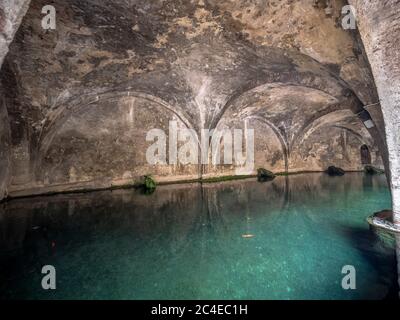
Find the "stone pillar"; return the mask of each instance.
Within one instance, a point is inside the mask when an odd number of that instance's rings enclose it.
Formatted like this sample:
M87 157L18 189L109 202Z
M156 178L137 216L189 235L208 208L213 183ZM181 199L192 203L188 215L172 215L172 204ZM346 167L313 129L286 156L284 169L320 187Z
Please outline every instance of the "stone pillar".
M349 0L349 3L355 7L357 16L357 23L373 73L379 96L384 119L386 140L389 155L390 181L392 194L393 220L395 225L400 229L400 0L394 0L378 1L376 0ZM396 240L397 244L396 251L398 265L399 285L400 283L400 237L397 235Z
M4 199L7 194L7 189L10 179L10 133L8 116L6 107L3 98L0 94L0 201Z
M21 22L29 6L30 0L0 0L0 68L2 64L5 57L8 52L9 46L13 39L15 34L18 29Z
M10 43L11 43L20 24L29 6L30 0L0 0L0 69L8 51ZM10 180L11 173L10 172L10 132L8 115L6 106L2 95L0 92L0 201L4 199L7 194L7 190Z
M373 0L349 0L349 3L355 7L357 16L357 22L360 34L362 38L375 80L381 104L385 125L385 131L386 139L389 155L389 163L391 175L391 187L393 202L393 214L394 222L400 229L400 0L394 0L379 1Z

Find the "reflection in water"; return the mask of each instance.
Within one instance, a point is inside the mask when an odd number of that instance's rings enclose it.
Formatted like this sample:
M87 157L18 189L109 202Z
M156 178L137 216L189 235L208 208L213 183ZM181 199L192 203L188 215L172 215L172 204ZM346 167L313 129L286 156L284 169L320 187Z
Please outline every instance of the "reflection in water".
M271 182L261 183L252 180L207 184L175 185L159 187L153 195L145 196L134 190L121 190L16 200L3 204L0 210L0 298L14 298L183 299L381 299L395 296L397 291L395 249L381 244L369 230L365 218L372 213L390 207L390 196L384 177L366 177L361 174L348 174L343 177L329 177L320 173L277 178ZM52 292L41 290L41 267L48 264L57 268L57 290ZM347 292L341 288L342 266L355 265L357 272L357 290Z

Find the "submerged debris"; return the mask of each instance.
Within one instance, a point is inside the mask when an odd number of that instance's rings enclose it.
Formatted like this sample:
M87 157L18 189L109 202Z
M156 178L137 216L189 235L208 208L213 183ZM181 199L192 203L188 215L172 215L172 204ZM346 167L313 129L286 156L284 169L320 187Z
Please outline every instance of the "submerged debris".
M277 176L272 172L263 168L259 168L258 170L257 168L257 177L259 182L271 181L272 180Z
M342 169L334 166L330 166L326 171L327 174L331 176L343 176L345 173L346 172Z
M366 165L364 168L364 172L367 174L373 175L378 174L384 174L384 170L380 169L370 165Z
M246 239L255 237L255 235L251 234L246 234L242 235L242 238L246 238Z

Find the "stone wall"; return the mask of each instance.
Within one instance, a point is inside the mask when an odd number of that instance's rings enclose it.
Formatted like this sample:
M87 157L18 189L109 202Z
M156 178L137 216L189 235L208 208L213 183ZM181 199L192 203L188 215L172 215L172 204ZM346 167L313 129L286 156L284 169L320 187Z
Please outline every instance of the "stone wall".
M9 192L14 196L53 191L102 188L135 182L145 174L154 174L158 180L183 180L204 177L236 174L231 165L178 165L155 166L147 164L146 153L149 144L145 133L156 128L168 131L168 121L175 120L181 128L193 129L199 136L202 128L255 129L255 169L262 167L278 172L320 171L331 165L340 166L347 170L362 170L360 147L367 144L374 165L382 166L381 154L385 159L385 147L376 132L365 128L362 122L363 105L377 102L377 94L361 41L356 33L343 30L337 20L343 1L335 1L332 15L310 1L289 1L271 2L242 0L238 1L135 1L53 1L57 14L56 30L43 30L40 22L43 16L41 9L48 1L33 0L2 67L1 75L11 132L11 148L10 153L12 176Z

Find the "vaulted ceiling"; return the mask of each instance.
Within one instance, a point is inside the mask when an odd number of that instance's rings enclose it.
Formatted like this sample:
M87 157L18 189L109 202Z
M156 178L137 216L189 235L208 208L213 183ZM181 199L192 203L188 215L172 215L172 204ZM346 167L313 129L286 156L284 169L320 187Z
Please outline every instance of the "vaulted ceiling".
M82 168L82 162L96 162L96 152L80 157L89 147L82 147L72 141L81 139L98 147L98 141L105 141L100 129L108 131L113 147L102 148L105 153L122 154L126 148L114 149L117 137L127 135L125 143L145 146L129 138L156 126L158 119L178 119L183 126L195 129L212 128L249 119L258 122L255 127L271 136L262 149L262 153L284 152L287 159L293 150L302 149L299 156L293 156L293 161L286 160L286 170L320 169L330 161L335 162L330 153L322 158L317 155L326 151L322 146L344 138L350 144L365 143L377 151L376 143L358 117L364 106L378 101L373 79L357 32L342 30L340 23L340 12L345 1L334 1L332 14L327 14L325 1L211 0L84 0L55 0L51 3L56 9L56 30L44 30L41 25L43 6L49 3L45 0L33 0L11 46L1 70L2 91L9 119L15 164L14 175L24 177L14 182L19 188L61 182L89 181L105 175L101 168L107 163L107 175L120 178L134 175L127 174L131 152L122 163L107 159L106 154L97 169ZM135 129L112 132L134 109ZM54 167L64 167L60 179L52 181L44 176L56 176ZM321 129L319 141L305 142L311 134ZM160 175L179 175L179 171L162 171ZM88 133L87 127L99 133L97 139ZM318 164L307 157L321 158ZM20 168L28 165L30 174ZM352 160L352 156L347 156L350 169ZM347 134L356 139L350 143ZM284 150L274 150L276 144ZM114 167L124 167L121 172ZM47 172L38 174L45 167Z

